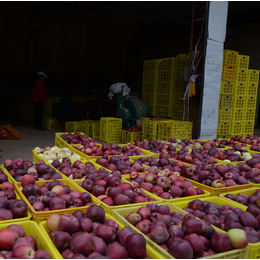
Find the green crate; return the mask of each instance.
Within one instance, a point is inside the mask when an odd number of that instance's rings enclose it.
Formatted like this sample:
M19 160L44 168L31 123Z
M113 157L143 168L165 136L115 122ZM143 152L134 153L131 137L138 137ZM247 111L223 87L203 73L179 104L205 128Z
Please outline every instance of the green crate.
M257 96L246 96L245 99L246 99L245 102L245 108L250 109L254 109L256 108Z
M232 122L231 125L231 129L230 133L232 136L241 135L242 135L244 126L243 122Z
M231 133L231 126L230 122L218 122L217 134L220 135L230 135Z
M222 80L230 81L234 81L235 80L235 76L236 68L235 66L225 65L223 65L222 72Z
M236 82L235 80L234 85L233 94L236 95L240 96L247 95L248 84L243 82Z
M226 49L226 50L223 51L223 64L227 65L236 66L237 66L237 64L239 52L231 50Z
M255 70L249 69L248 72L248 82L253 83L254 83L258 84L259 80L259 70Z
M245 104L246 98L247 97L243 96L234 95L234 98L232 104L232 108L235 109L241 109L245 108Z
M230 108L219 108L219 114L218 118L219 122L223 122L232 121L232 109Z
M237 68L236 70L235 77L235 81L243 83L247 83L248 79L248 69L241 69Z
M258 92L258 83L253 83L255 82L251 83L253 82L248 82L247 85L247 90L246 95L251 96L257 96Z
M243 124L243 132L242 132L243 134L252 133L254 132L254 127L255 121L244 121Z
M254 121L255 119L255 109L245 109L244 116L244 121Z
M221 84L220 91L221 94L233 94L234 90L234 86L235 82L223 80L221 80Z
M228 94L230 95L222 94L220 96L220 107L223 108L232 108L233 101L234 97L234 95Z
M60 128L60 124L58 120L55 118L43 118L42 125L43 128L50 130L55 130Z
M122 127L122 119L120 118L106 117L102 117L100 120L100 139L101 141L110 142L119 142L121 141Z
M232 109L232 119L231 121L235 122L239 121L243 121L244 120L244 116L245 110L243 109Z
M239 53L237 63L237 68L242 69L248 69L249 65L250 56L244 55L240 55Z

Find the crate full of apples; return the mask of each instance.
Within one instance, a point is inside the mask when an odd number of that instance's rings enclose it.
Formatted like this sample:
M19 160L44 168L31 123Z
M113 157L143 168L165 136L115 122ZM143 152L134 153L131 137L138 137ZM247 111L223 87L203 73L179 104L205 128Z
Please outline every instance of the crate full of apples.
M3 259L58 259L60 258L56 251L54 246L47 242L48 238L42 231L36 222L27 220L28 221L16 222L13 224L8 224L0 223L0 257Z
M127 209L119 209L114 211L114 217L120 221L121 223L139 233L145 235L146 241L150 245L166 259L171 259L175 258L180 259L191 259L204 257L209 258L247 258L248 252L248 242L245 231L240 229L230 230L227 233L219 229L214 227L207 222L196 218L194 215L186 213L182 210L174 205L169 203L151 203L145 206L134 207ZM241 238L238 243L237 237Z
M88 258L89 259L99 259L103 258L112 259L123 259L136 258L140 259L147 258L162 259L162 256L157 252L147 245L144 236L135 232L128 227L125 227L109 214L105 214L104 210L98 206L90 206L86 212L80 211L75 212L72 214L64 214L60 216L56 214L50 215L48 219L40 224L40 227L48 239L48 243L54 245L59 258L70 259Z
M32 181L31 183L29 179L29 182L19 183L15 183L15 188L19 195L27 204L30 211L32 215L32 219L38 223L44 220L46 220L51 213L56 213L60 214L67 213L72 213L77 210L86 210L90 205L95 204L100 205L97 199L93 197L87 192L76 184L69 180L38 181Z

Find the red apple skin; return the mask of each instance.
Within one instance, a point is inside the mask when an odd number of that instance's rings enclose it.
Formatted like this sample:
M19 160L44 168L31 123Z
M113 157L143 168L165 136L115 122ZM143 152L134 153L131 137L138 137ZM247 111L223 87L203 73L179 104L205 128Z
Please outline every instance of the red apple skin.
M59 228L58 227L58 226L61 215L60 215L56 213L52 213L48 218L46 221L46 225L49 230L52 231Z
M60 231L64 231L70 234L72 234L78 231L79 227L79 223L78 219L71 214L65 214L61 215L61 216L59 220L58 227L59 232Z
M18 238L15 243L13 247L13 250L17 247L21 245L26 245L34 249L35 249L35 248L31 240L29 239L31 238L25 237L20 237L22 238Z
M50 253L48 251L44 250L39 250L35 251L35 259L52 259L52 257Z
M19 237L17 232L11 229L6 228L1 230L0 231L0 240L1 250L11 250L16 240Z
M219 253L228 251L230 246L230 239L228 234L227 233L223 233L215 232L215 233L212 237L210 241L211 249Z
M70 245L71 250L76 254L81 254L85 256L87 256L92 252L94 247L94 243L91 235L90 235L86 232L78 233L74 236L72 238L69 243Z
M18 259L34 259L35 257L35 252L30 246L26 245L21 245L19 246L14 249L13 249L12 253L12 257Z
M15 224L12 224L10 225L6 228L11 229L17 232L19 236L20 237L24 237L26 233L23 227L23 226Z
M21 186L23 187L27 185L28 184L35 184L35 178L32 176L28 174L27 174L25 175L24 175L21 181Z

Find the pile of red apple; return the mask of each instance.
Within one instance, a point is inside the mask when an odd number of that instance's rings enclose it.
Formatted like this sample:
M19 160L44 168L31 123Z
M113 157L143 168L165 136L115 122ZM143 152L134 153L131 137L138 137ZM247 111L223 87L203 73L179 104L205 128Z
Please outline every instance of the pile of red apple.
M5 228L0 230L0 258L5 259L50 259L52 258L49 252L45 250L37 250L37 243L34 237L30 235L26 235L26 233L22 225L17 224L13 224Z
M20 158L16 158L18 159L12 160L8 159L4 161L4 166L9 173L17 182L21 182L22 179L24 175L30 175L35 178L36 182L38 180L49 180L62 179L62 175L58 172L52 167L48 165L43 161L39 161L34 164L30 161L26 161Z
M94 139L90 139L88 134L81 135L80 132L75 132L74 134L68 133L67 134L65 133L60 136L63 140L69 144L80 144L85 145L87 143L96 141Z
M7 181L1 183L0 192L0 221L22 218L27 217L28 205L22 200L21 199L17 199L15 191L14 192L15 188L13 184ZM1 245L0 243L0 247L1 249ZM2 172L1 175L3 174Z
M64 158L61 164L59 160L55 160L52 162L52 166L56 168L59 171L68 177L72 179L85 179L87 175L94 174L98 177L96 178L102 178L103 174L103 173L107 174L111 172L102 167L98 170L96 170L95 165L94 167L93 163L89 162L84 163L80 161L75 161L72 165L70 159L66 158Z
M163 152L168 153L169 151L169 154L174 155L176 154L176 147L172 144L168 142L164 142L159 140L149 140L151 141L145 140L144 139L142 143L140 140L135 140L135 141L130 144L138 147L155 153L159 153Z
M227 233L222 233L216 232L214 228L209 223L202 220L198 219L192 214L188 214L184 216L180 213L172 211L167 205L160 205L153 203L139 208L137 212L133 211L125 219L132 224L154 242L159 245L177 259L189 259L205 257L219 253L226 252L231 248L243 248L247 246L248 242L245 231L237 229L235 233L230 231Z
M143 172L147 171L147 169L148 167L143 166L141 162L140 164L140 161L131 162L129 159L130 158L126 155L121 155L123 156L111 156L109 159L105 157L107 156L102 156L102 158L98 158L96 161L96 163L110 170L111 171L119 171L122 175L125 174L130 174L131 171Z
M142 132L142 126L135 125L129 128L125 128L126 131L133 132Z
M152 199L148 196L146 196L145 192L141 189L139 185L134 185L134 183L126 183L121 180L121 173L118 171L112 171L111 173L107 173L103 172L99 179L94 173L92 173L87 175L86 179L79 184L83 188L87 191L109 206L124 205L135 203L141 203L155 201L157 200Z
M100 206L92 205L87 209L86 214L81 211L77 211L72 214L67 214L59 215L54 213L50 215L46 222L46 225L49 231L49 235L53 243L61 254L64 259L81 259L85 258L92 259L122 259L135 258L140 259L147 258L146 245L146 241L143 235L135 233L131 228L125 227L119 230L119 226L117 222L111 219L107 219L104 211Z
M62 209L79 207L92 205L92 198L90 194L86 192L75 191L71 189L68 185L64 185L60 180L55 180L48 182L44 182L43 186L39 186L34 180L28 178L21 183L21 190L22 192L34 209L35 211L40 212L48 211L53 210L58 210Z
M238 193L236 196L232 194L226 194L225 197L239 203L249 207L248 208L254 207L253 208L255 212L249 211L251 213L255 216L256 216L260 215L260 189L258 189L254 191L253 195L251 195L251 196L244 193ZM260 222L260 217L259 220ZM259 227L260 229L260 224Z
M247 137L243 136L234 136L236 137L231 137L230 141L231 140L232 140L242 143L249 145L258 145L258 144L260 141L260 137L256 137L250 136Z
M89 156L98 156L109 155L107 156L114 155L120 155L124 154L128 156L146 155L145 154L141 149L136 147L132 144L124 146L119 146L118 144L114 143L113 143L109 145L108 144L98 145L94 142L90 142L83 147L82 145L79 146L74 148L85 154Z
M260 209L255 205L250 205L245 212L242 209L233 207L233 206L227 204L222 206L212 202L198 200L194 200L188 203L188 208L183 209L190 214L192 214L201 219L223 230L228 231L232 229L242 229L246 232L249 243L255 243L259 242L260 232Z
M176 166L173 160L171 166L175 172L171 172L169 168L164 168L163 170L159 170L157 166L152 166L148 168L148 172L140 175L138 172L134 171L130 173L130 179L127 179L131 184L143 189L154 194L155 195L160 197L166 200L171 199L175 199L183 197L200 195L205 193L201 188L194 188L192 182L188 181L181 177L179 172L180 168ZM163 160L160 158L159 162Z

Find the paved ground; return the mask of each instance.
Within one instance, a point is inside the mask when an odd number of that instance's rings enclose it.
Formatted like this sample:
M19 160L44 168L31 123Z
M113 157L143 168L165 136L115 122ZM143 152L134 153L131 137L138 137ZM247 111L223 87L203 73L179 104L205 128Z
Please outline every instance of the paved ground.
M9 159L13 160L16 158L22 158L26 160L32 160L32 151L36 146L43 148L47 146L53 146L55 142L55 132L60 132L56 130L51 130L43 131L35 130L32 125L24 125L22 126L15 126L15 129L20 132L21 136L21 140L0 140L0 165L5 161L3 160ZM260 129L255 129L254 136L260 136ZM104 142L99 142L102 143Z

